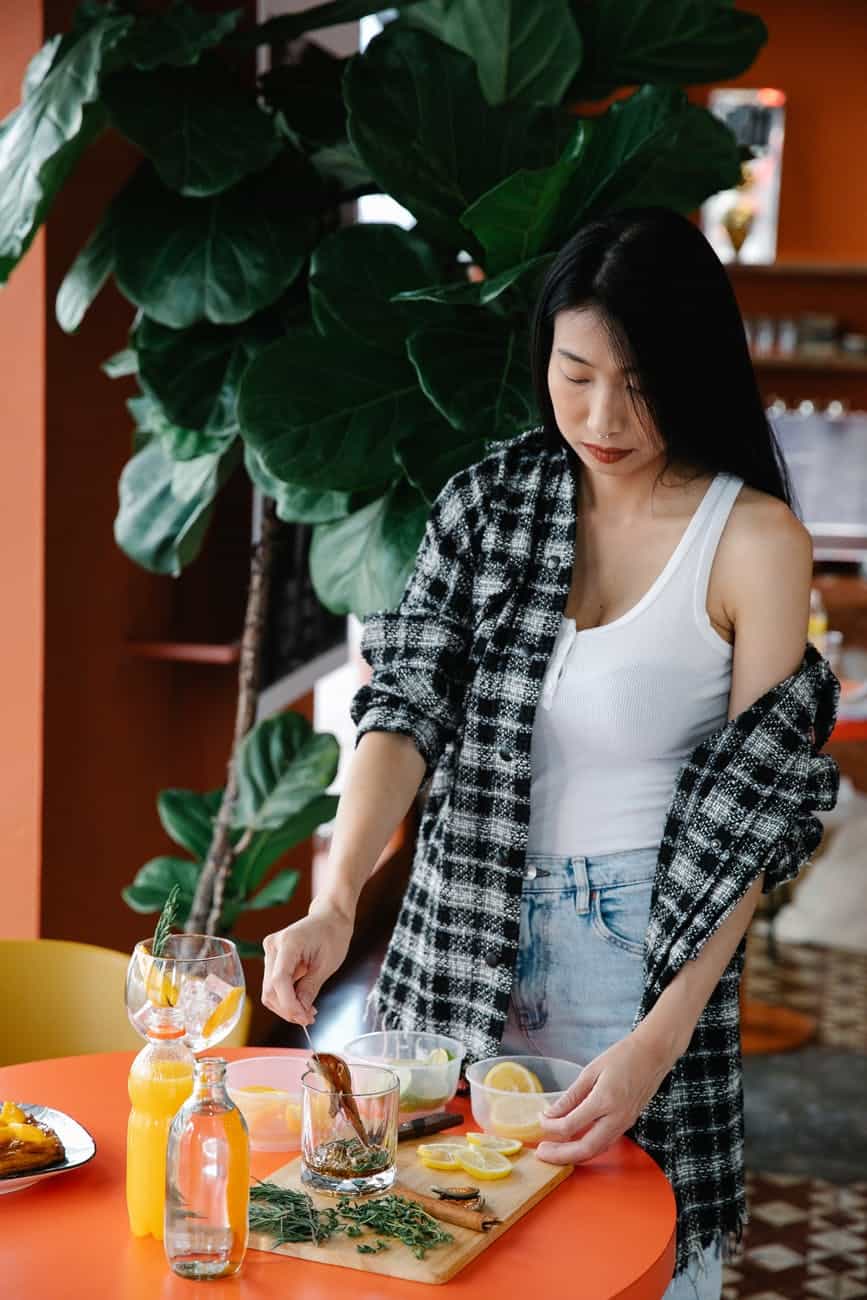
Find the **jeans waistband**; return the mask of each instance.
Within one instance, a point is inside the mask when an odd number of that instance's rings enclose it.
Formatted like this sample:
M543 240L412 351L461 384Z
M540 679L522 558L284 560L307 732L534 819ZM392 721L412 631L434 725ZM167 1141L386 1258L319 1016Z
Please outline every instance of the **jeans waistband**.
M646 882L654 878L660 846L651 846L646 848L592 856L564 856L528 853L525 861L524 890L576 887L579 892L600 888Z

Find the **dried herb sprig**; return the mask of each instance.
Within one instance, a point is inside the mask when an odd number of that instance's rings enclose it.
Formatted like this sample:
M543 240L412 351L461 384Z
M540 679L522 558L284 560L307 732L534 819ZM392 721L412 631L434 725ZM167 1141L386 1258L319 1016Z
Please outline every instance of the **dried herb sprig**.
M418 1259L424 1259L427 1249L453 1241L452 1235L442 1230L438 1222L415 1202L394 1194L366 1201L353 1201L348 1197L339 1198L336 1209L317 1210L307 1194L265 1182L259 1182L250 1188L249 1229L272 1236L277 1246L287 1242L312 1242L318 1245L340 1231L352 1238L361 1237L365 1228L377 1239L372 1243L365 1241L355 1246L359 1253L376 1254L389 1248L388 1242L380 1239L391 1237L404 1243Z
M151 951L153 957L161 956L166 942L175 923L179 908L180 886L176 883L170 890L155 928Z
M442 1230L438 1222L415 1202L393 1194L372 1200L353 1202L348 1198L341 1198L337 1205L337 1211L341 1218L350 1220L357 1226L363 1226L378 1237L393 1237L407 1245L418 1259L424 1259L427 1249L453 1241L452 1235ZM363 1253L379 1253L375 1248L358 1246L357 1249Z
M316 1210L309 1195L289 1189L280 1188L271 1183L259 1182L250 1188L249 1226L251 1230L274 1236L276 1246L288 1242L311 1242L318 1245L343 1228L334 1209Z

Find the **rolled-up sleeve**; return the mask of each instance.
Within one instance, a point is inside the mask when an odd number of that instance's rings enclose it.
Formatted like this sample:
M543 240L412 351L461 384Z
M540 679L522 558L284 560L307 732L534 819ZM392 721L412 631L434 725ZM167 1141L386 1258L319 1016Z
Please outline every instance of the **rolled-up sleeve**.
M429 778L460 721L468 672L468 652L471 638L472 572L470 538L460 489L466 470L447 483L434 503L416 559L415 565L396 610L373 611L365 620L360 652L372 668L372 680L357 691L350 705L351 718L357 724L356 745L368 731L378 730L409 735L426 763L425 779Z

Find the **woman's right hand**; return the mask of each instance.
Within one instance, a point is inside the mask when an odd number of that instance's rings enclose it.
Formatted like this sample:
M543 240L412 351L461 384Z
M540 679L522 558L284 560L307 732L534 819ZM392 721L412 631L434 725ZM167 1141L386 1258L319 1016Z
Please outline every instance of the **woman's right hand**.
M330 907L320 907L317 911L264 938L265 964L262 993L263 1004L289 1022L311 1025L315 1018L314 1001L324 981L341 966L346 957L353 931L353 924L342 912Z

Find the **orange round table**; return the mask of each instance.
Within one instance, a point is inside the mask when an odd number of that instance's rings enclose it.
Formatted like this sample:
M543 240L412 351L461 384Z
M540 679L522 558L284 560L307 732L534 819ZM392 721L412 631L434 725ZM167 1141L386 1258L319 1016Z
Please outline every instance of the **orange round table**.
M201 1284L170 1273L161 1243L129 1234L125 1202L125 1133L129 1105L125 1086L133 1053L115 1053L55 1059L0 1068L0 1098L49 1105L72 1115L93 1135L98 1153L88 1165L0 1197L3 1248L0 1295L15 1300L189 1300L200 1292L204 1300L284 1300L380 1300L429 1294L431 1286L250 1250L239 1276ZM672 1189L656 1164L632 1142L622 1138L609 1152L584 1165L450 1281L435 1289L468 1300L501 1300L525 1294L593 1300L659 1300L673 1274L675 1211ZM253 1175L262 1178L293 1158L294 1153L253 1153ZM263 1049L223 1049L227 1058L261 1055ZM454 1104L472 1122L467 1103L456 1097Z

